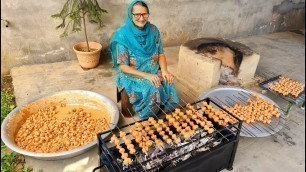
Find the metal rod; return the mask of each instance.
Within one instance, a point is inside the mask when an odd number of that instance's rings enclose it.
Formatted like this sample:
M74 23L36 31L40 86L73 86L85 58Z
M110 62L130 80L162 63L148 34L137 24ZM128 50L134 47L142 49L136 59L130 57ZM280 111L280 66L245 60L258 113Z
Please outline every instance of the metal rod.
M254 97L248 94L247 97L244 95L240 93L237 93L242 96L243 96L245 101L247 101L248 99L257 100L255 99L254 98ZM283 113L287 113L285 111L278 107L274 105L274 107L283 112ZM280 114L280 118L285 119L287 118L285 118L281 115ZM240 98L242 99L241 96Z
M115 127L117 127L120 132L121 130L120 129L116 124L110 123L111 124L115 125ZM133 170L130 165L128 165L131 170L132 172ZM112 134L115 134L112 132L111 130Z
M245 129L247 133L250 132L251 134L249 135L254 135L256 138L257 136L251 132L246 128L242 125L241 128L241 130ZM195 97L198 97L196 96L192 93L192 92L191 90L190 93L191 94ZM186 89L186 86L179 82L179 83L185 87ZM183 92L188 98L190 96L187 95ZM222 102L218 97L217 99L221 102ZM225 104L224 102L223 104Z
M220 135L224 137L221 132L219 132L216 128L212 126L212 129L213 127L215 131L216 129L217 133L218 131ZM187 102L186 102L182 99L181 99L186 105L187 107ZM188 95L183 92L186 96ZM227 138L226 139L229 141ZM193 96L194 96L194 95L193 94ZM191 108L191 110L192 110L192 109ZM204 113L204 112L203 111L203 113ZM226 128L227 128L227 127L226 126Z
M106 149L108 153L109 155L110 153L110 155L116 163L115 163L119 170L121 171L121 169L118 163L113 157L113 155L107 150L109 149ZM109 128L111 133L114 135L115 135L112 131L112 130L108 123L106 122ZM113 125L115 125L114 123Z
M174 148L178 152L177 147L173 145L170 145L171 146L171 148ZM161 104L162 104L169 109L166 105L161 102ZM165 152L169 158L170 156L169 154L168 155L166 151ZM162 111L166 114L166 112L164 112L163 110ZM157 116L154 116L159 119ZM171 108L170 111L171 111ZM171 139L172 140L172 138ZM159 107L159 106L158 106ZM161 109L161 108L160 108ZM150 109L151 110L151 109ZM169 132L168 132L169 133ZM173 134L174 134L174 133ZM169 144L168 145L169 145ZM171 158L170 159L171 159Z
M244 130L242 129L246 130L246 132L250 135L254 135L252 136L258 137L248 129L243 125L242 125L241 129ZM216 97L222 104L226 104L218 98Z
M133 118L133 115L128 108L127 109L129 113L135 122L134 116ZM150 155L149 157L151 160L151 162L155 162L151 157ZM139 123L143 126L141 122ZM161 159L159 159L156 157L159 161ZM158 164L157 167L159 170ZM161 165L162 167L162 163L160 163ZM148 114L147 116L149 117Z
M150 108L149 107L150 110L157 119L161 119L155 115L154 111ZM165 149L164 154L167 154L165 155L171 159L170 157L171 157L167 152ZM166 114L159 106L160 105L158 105L154 102L157 107L161 110L162 110L162 112ZM165 144L166 142L163 138L164 142ZM156 158L158 159L157 155ZM171 144L170 146L172 147ZM160 134L159 133L159 135L160 135Z
M201 129L197 130L201 133L199 134L202 134L202 130ZM166 105L163 106L168 107ZM186 124L189 126L191 125ZM180 104L179 106L181 106L183 108ZM172 104L171 106L173 107ZM163 103L162 102L162 104L163 104ZM176 102L176 104L177 104L177 103ZM197 125L197 124L196 123L196 125ZM209 149L209 151L210 151L210 150Z
M110 163L111 168L115 171L116 171L116 170L112 162L113 160L110 159L107 155L102 149L104 149L104 147L109 154L109 152L107 146L103 139L102 140L101 134L98 134L98 142L100 147L101 145L101 148L99 148L99 156L103 156L104 155L109 163ZM103 161L100 157L100 164L103 164ZM112 155L110 153L111 158L113 159ZM121 171L119 167L118 165L119 170Z
M240 93L237 94L239 94L245 98L246 99L251 98L249 99L256 100L253 96L248 94L244 92L241 93L247 94L247 97ZM290 127L285 124L287 123L282 123L279 125L281 125L288 129L289 131ZM278 107L273 104L273 106L284 113L287 113L285 111ZM284 118L281 114L280 117L281 118L285 120L288 118Z
M157 104L155 104L162 112L166 114Z
M241 131L245 133L246 132L246 134L256 136L254 137L258 137L246 128L247 127L242 126ZM227 105L225 106L229 107L232 105L229 105L221 101L218 97L213 97L215 98L220 102L222 102L219 104L223 105ZM214 101L216 101L215 99ZM244 131L245 129L246 131Z
M243 98L238 97L235 95L233 95L234 97L242 102L246 105L249 105L244 101L246 100L241 99ZM287 130L287 125L286 127L285 123L281 123L280 121L281 125L283 125ZM271 126L269 128L271 127L272 128L274 127L269 124L267 125ZM271 129L271 130L275 131L272 129ZM280 135L281 135L281 134L280 133Z
M166 114L156 103L155 104L162 112ZM193 143L194 143L192 139L190 137L189 140Z
M213 129L217 131L223 136L216 128L212 126L212 128L215 128ZM187 107L187 102L186 102L182 99L181 99L186 105ZM184 91L183 93L185 94ZM226 139L228 140L227 137ZM193 96L194 96L194 95L193 94ZM204 112L203 111L203 113L204 113ZM227 127L226 126L226 128L227 128Z
M259 128L255 125L253 124L247 124L253 128L254 128L258 130L263 133L263 131ZM264 130L274 137L277 137L273 135L274 134L269 132L269 131L262 127L263 130ZM237 102L231 98L227 96L228 100L229 99L236 104L238 104L238 102Z
M272 126L268 123L269 124L265 124L271 127L268 127L268 128L277 133L273 128L273 126ZM288 129L288 126L284 123L280 122L280 126L281 125ZM243 101L240 97L237 97L237 99L239 99ZM282 136L279 132L278 134L281 136ZM284 119L281 115L279 116ZM245 103L246 105L248 104L246 103ZM275 106L274 105L274 107L275 107Z
M144 170L146 171L146 168L144 168L143 164L138 160L137 153L135 153L135 157L137 162L139 162L139 163ZM124 121L131 127L132 127L126 120L126 119L120 110L120 114L122 115Z
M216 128L212 126L213 129L217 131L220 135L224 137L221 132L219 132ZM187 107L187 102L186 102L182 99L181 99L186 105ZM191 110L194 112L194 110L192 108ZM228 141L229 141L226 137L225 139ZM225 128L227 128L226 126ZM203 113L204 113L204 112L203 111Z

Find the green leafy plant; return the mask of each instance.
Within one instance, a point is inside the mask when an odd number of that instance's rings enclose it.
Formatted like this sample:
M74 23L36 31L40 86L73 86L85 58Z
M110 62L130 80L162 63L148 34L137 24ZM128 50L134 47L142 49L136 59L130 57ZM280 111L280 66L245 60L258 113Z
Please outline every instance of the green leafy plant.
M68 36L68 31L70 27L72 32L72 33L77 32L82 30L82 24L80 23L83 23L84 32L86 40L87 46L87 51L89 52L90 50L88 42L86 26L86 20L88 19L90 21L89 22L98 24L98 29L102 28L103 26L103 20L104 14L108 12L106 10L101 8L98 3L97 0L67 0L62 9L61 12L53 15L50 17L62 19L62 23L56 27L56 29L63 28L64 28L64 32L60 35L61 38L64 37Z
M5 151L6 147L5 146L1 146L1 172L14 172L18 171L27 172L33 172L34 169L33 168L24 166L24 158L22 158L22 155L18 154L15 152L10 152L10 153ZM41 171L43 170L38 170Z
M9 94L9 93L5 91L1 91L1 124L2 122L6 117L15 107L14 96Z
M14 169L17 163L16 153L15 152L9 153L5 152L1 157L1 171L6 172L12 172L16 171Z
M24 161L22 161L22 155L19 154L15 152L11 152L7 150L7 148L1 140L1 172L12 172L19 171L28 172L32 172L33 170L32 168L28 167L24 167ZM1 89L1 123L12 110L16 107L13 94L9 91L5 89ZM12 82L9 80L5 79L1 77L1 85L5 83L6 82Z

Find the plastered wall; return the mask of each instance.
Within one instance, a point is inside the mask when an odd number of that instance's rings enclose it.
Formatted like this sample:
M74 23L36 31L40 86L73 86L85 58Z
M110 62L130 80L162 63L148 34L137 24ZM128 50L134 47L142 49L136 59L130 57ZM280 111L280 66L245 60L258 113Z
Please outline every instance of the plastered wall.
M216 37L233 38L284 31L301 29L305 27L305 0L196 0L148 0L151 12L150 21L160 29L164 46L172 46L179 45L188 40L203 37ZM8 27L5 26L5 22L1 20L1 74L8 73L11 68L15 66L30 64L46 63L77 59L71 47L77 42L85 40L83 32L71 34L66 38L60 40L59 35L63 32L54 28L61 22L50 17L53 14L59 12L65 1L61 0L51 0L47 1L35 0L28 1L20 0L6 0L1 2L1 19L5 19L9 22ZM94 25L88 25L89 40L100 42L104 47L103 52L107 52L110 39L114 31L124 24L126 11L130 0L99 0L100 5L109 12L105 18L105 26L102 30L96 31Z

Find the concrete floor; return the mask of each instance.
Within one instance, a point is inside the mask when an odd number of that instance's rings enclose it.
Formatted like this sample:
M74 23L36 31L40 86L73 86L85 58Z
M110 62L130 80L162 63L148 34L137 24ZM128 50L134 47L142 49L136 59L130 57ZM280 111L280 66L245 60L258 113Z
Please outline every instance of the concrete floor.
M80 68L77 61L70 61L55 63L36 65L16 67L11 70L17 105L21 105L25 102L40 95L63 90L78 89L94 91L109 97L115 102L116 98L115 82L116 72L111 68L110 59L109 57L102 60L100 65L95 69L84 71ZM239 145L234 163L234 172L286 172L291 171L297 172L304 171L305 167L305 111L294 105L290 110L289 117L287 122L288 128L284 128L277 134L262 138L250 138L240 137ZM299 81L305 83L305 35L289 32L277 33L236 39L234 40L245 44L258 53L261 57L256 72L257 78L268 77L274 74L283 74L286 76ZM70 171L90 171L95 167L99 165L97 151L97 147L79 156L70 159L55 161L44 161L26 157L26 164L37 169L41 169L45 172ZM169 70L175 73L178 58L179 46L165 48L166 55L168 59ZM280 98L268 93L265 94L285 110L287 102ZM187 91L187 88L176 82L177 91L181 94ZM261 89L256 85L252 85L251 89L261 92ZM124 122L119 121L119 126Z

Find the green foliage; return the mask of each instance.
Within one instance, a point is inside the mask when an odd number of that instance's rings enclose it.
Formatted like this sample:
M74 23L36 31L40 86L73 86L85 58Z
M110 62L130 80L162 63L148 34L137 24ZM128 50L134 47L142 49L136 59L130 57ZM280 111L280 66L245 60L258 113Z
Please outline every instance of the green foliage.
M1 172L12 172L16 171L14 169L17 164L17 162L16 153L14 152L10 153L4 152L6 153L2 153L1 160Z
M4 146L1 140L1 152L6 149L6 148L5 144Z
M5 118L15 107L14 96L9 94L9 93L5 91L1 91L1 124L2 122Z
M5 148L6 150L5 146L1 146L1 172L14 172L18 171L23 172L33 172L33 168L29 167L25 167L21 159L21 155L14 152L9 153L4 150ZM42 170L38 170L41 172L42 172Z
M19 164L23 164L23 162L21 162L20 157L23 155L18 154L15 152L10 152L10 154L7 150L7 147L4 145L2 141L1 142L1 172L14 172L18 171L27 172L32 172L33 170L32 168L20 166L22 167L21 169L17 169L17 167ZM7 91L3 90L2 92L1 90L1 124L6 117L15 107L16 105L15 106L14 96L12 95ZM5 82L3 78L1 76L1 83L4 82Z
M101 8L98 3L97 0L67 0L62 9L61 12L53 15L50 17L62 19L62 23L55 28L57 29L61 28L65 30L64 31L60 36L61 38L64 37L68 36L68 31L71 27L71 33L77 32L82 30L82 25L81 27L82 20L86 20L86 16L88 17L89 21L89 22L98 24L98 28L96 29L100 29L103 25L103 20L104 14L108 12L106 10ZM83 21L85 35L87 35L86 30L86 28L85 21Z
M24 167L22 170L22 172L33 172L33 168L28 167Z

